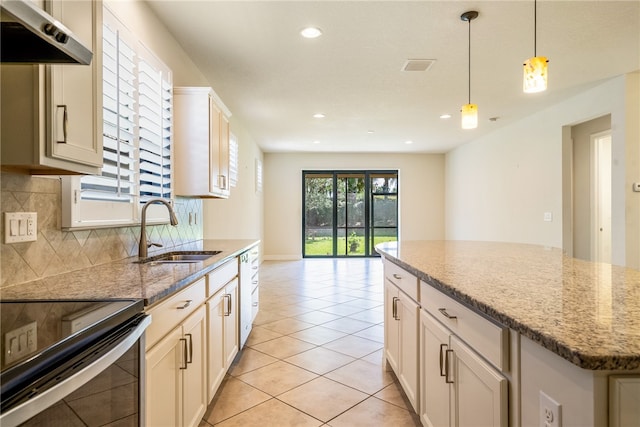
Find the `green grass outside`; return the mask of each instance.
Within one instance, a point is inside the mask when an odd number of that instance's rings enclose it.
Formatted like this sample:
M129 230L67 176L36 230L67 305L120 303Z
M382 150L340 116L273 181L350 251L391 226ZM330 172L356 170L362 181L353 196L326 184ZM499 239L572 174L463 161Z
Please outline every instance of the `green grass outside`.
M333 241L331 237L320 237L313 240L307 239L305 243L305 256L332 256L333 248L332 241ZM358 243L356 251L351 251L347 254L345 254L345 237L338 238L338 255L364 255L364 236L358 236L357 240ZM376 236L374 240L374 246L380 243L397 240L395 236ZM370 249L373 253L373 248Z

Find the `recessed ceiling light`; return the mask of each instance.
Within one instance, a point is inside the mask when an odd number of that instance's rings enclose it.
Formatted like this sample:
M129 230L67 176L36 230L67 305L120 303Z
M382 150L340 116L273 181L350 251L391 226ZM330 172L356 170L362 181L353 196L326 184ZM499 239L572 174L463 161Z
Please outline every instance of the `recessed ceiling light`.
M321 113L317 113L312 116L315 118L324 118L326 117L325 114Z
M318 140L314 140L313 142L314 144L318 144L321 142Z
M372 134L376 132L373 130L368 130L367 132L368 134Z
M452 117L451 114L443 114L439 117L442 119L448 119Z
M319 28L315 27L308 27L303 29L300 33L303 37L308 38L316 38L323 34L322 33L322 32Z
M412 140L408 140L404 142L406 143L405 144L409 145L414 143L413 142Z

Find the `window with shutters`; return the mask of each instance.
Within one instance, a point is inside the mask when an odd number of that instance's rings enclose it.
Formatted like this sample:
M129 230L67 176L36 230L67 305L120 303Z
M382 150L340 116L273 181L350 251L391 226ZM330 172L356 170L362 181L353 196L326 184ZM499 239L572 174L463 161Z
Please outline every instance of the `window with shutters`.
M172 199L171 147L172 135L172 90L171 71L151 51L138 41L106 7L103 14L103 140L104 146L103 167L100 175L63 177L63 228L88 228L138 223L142 205L151 198ZM163 222L168 218L166 208L159 206L150 206L147 215L148 222Z
M232 133L230 133L229 140L229 184L234 187L237 185L238 173L238 165L239 161L238 144L236 136Z

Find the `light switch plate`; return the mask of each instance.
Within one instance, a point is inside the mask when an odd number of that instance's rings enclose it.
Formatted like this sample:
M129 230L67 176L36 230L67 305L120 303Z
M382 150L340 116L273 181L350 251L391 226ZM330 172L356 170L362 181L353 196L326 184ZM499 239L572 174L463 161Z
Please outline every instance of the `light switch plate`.
M37 240L37 212L4 212L4 243L11 243L35 241Z

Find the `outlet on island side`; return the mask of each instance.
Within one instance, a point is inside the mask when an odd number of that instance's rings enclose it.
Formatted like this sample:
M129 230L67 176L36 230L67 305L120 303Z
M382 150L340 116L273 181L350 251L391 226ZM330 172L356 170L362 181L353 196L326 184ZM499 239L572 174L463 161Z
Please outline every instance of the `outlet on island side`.
M539 427L561 427L561 405L546 394L542 391L540 391L540 399L539 422Z

